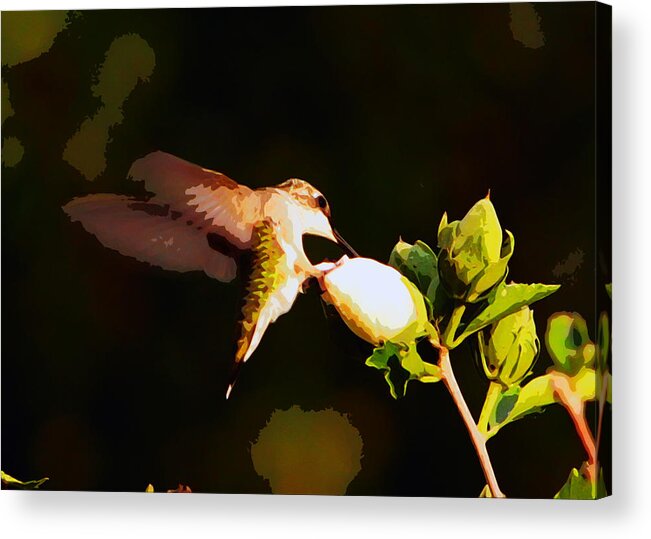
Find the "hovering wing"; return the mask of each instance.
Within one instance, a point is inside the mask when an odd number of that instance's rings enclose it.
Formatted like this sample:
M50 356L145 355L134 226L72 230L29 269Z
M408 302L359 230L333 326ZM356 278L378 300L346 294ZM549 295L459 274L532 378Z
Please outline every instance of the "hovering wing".
M96 237L102 244L123 254L165 269L183 272L198 270L203 271L209 276L224 282L230 281L235 277L237 268L234 259L211 248L205 232L198 230L196 224L168 206L150 202L143 202L130 197L108 194L96 194L74 199L63 208L73 221L80 221L85 229Z
M262 195L233 181L225 175L208 170L163 152L154 152L132 163L129 175L135 180L144 182L146 190L154 195L142 200L113 194L91 195L73 200L63 208L73 221L80 221L86 230L95 235L102 244L123 254L165 269L180 271L204 270L209 276L222 281L231 281L236 273L236 265L232 255L250 245L252 224L262 218Z
M129 176L138 181L144 181L145 189L153 194L152 202L167 204L174 210L182 212L186 216L203 220L212 232L219 234L240 249L248 248L251 239L252 225L263 218L261 197L258 193L243 185L238 184L223 174L206 169L161 151L156 151L134 162L129 172Z
M242 367L258 346L268 326L291 308L299 292L303 280L288 264L286 255L276 238L272 225L265 220L254 225L251 252L251 271L246 292L240 325L240 336L238 340L234 363L226 394L228 399Z

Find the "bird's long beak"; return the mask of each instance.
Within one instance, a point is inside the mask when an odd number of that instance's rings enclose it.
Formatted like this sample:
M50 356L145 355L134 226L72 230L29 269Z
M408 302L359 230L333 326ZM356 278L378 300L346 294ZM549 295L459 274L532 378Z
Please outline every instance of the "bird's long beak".
M352 257L359 257L358 253L353 249L337 231L337 230L333 228L333 233L336 240L339 245L341 245L345 253Z

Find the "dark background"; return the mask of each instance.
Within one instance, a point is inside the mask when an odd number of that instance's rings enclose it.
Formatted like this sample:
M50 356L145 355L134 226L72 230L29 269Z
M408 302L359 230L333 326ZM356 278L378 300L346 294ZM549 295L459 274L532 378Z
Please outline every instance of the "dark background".
M593 3L536 4L546 44L531 50L512 38L508 4L362 7L88 11L75 18L45 55L3 71L15 114L4 123L2 133L20 138L26 154L16 167L2 169L2 470L25 480L49 475L48 489L143 491L148 482L163 490L182 482L198 492L269 493L269 486L254 470L248 450L273 411L297 404L304 409L332 408L348 415L364 441L362 469L347 490L353 495L478 496L485 482L465 428L443 386L412 383L404 400L392 401L381 373L363 366L369 349L335 320L325 321L317 295L304 296L266 334L228 402L222 399L232 351L241 290L196 273L182 274L156 269L105 248L60 210L72 197L92 192L135 192L138 188L124 178L132 161L159 148L225 174L255 188L298 176L314 183L329 198L337 228L362 255L385 261L398 237L436 244L436 230L443 211L457 220L489 189L503 226L515 233L516 246L509 277L520 282L562 282L562 290L533 307L541 338L550 313L559 310L578 311L588 320L593 338L597 300L603 301L603 283L610 282L608 245L600 263L595 264L595 24ZM553 405L543 414L514 423L488 443L501 488L512 497L551 497L586 456L564 409ZM148 83L138 84L123 107L124 121L112 130L105 173L91 183L61 158L67 140L99 104L89 88L113 38L128 33L140 34L156 53L156 67ZM473 412L479 413L486 385L466 346L452 356L458 378ZM554 268L579 248L584 262L569 276L553 275ZM308 239L308 254L315 260L337 250ZM544 352L535 369L541 374L551 363ZM611 457L608 438L600 454L605 463Z

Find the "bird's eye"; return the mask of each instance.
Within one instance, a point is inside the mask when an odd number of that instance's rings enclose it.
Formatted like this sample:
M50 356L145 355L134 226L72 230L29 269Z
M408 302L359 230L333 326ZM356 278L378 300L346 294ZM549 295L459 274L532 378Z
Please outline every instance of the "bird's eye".
M328 204L324 196L320 195L316 198L317 206L318 204L319 208L324 209L328 207Z

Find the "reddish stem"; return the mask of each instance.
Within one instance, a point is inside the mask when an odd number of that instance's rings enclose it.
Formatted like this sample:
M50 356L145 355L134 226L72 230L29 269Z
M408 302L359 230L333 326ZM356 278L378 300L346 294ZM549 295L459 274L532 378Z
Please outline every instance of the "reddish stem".
M440 367L443 381L454 401L467 428L476 451L487 482L493 496L504 498L505 496L499 487L486 447L486 438L481 434L464 399L454 375L450 361L448 348L443 347L439 347L439 367Z
M587 471L588 477L593 484L596 482L597 476L597 454L595 441L584 414L577 414L570 410L570 415L573 421L578 434L588 455L588 461Z
M598 417L597 435L596 442L596 455L595 459L598 463L598 453L600 445L601 440L604 409L607 397L608 384L609 378L609 372L604 372L602 377L601 388L601 392L598 403L599 408Z
M592 484L596 484L597 478L597 447L591 430L585 417L585 404L574 395L567 376L557 372L554 380L554 384L557 395L573 421L575 428L588 456L586 472Z

